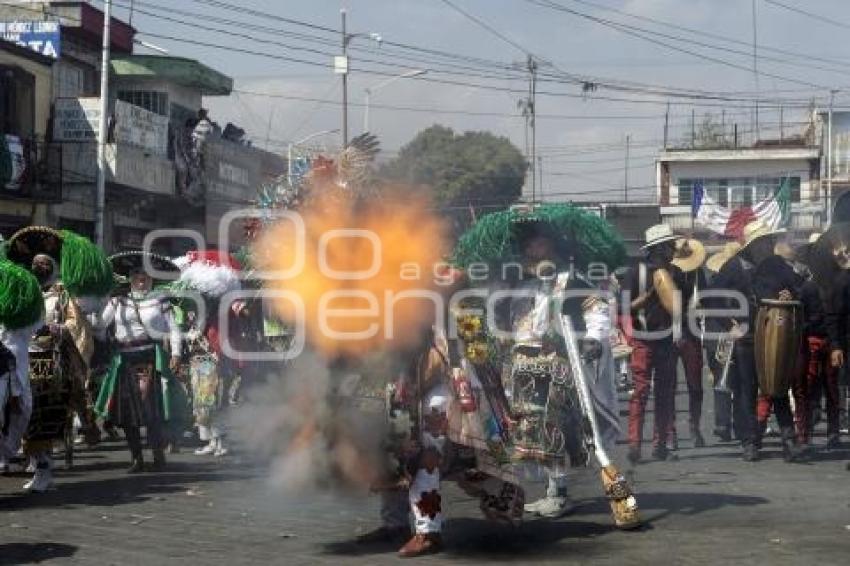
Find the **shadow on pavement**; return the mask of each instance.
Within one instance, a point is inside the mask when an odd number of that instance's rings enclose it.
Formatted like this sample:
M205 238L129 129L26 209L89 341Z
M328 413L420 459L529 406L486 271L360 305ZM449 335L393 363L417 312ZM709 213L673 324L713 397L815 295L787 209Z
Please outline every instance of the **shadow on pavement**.
M101 478L84 481L62 482L64 475L61 471L57 473L58 488L41 494L26 494L22 492L0 496L0 512L5 511L28 510L40 507L54 508L81 505L112 506L143 502L153 497L186 491L190 487L199 483L236 480L253 478L255 474L226 471L199 471L196 465L171 465L168 471L160 473L147 473L110 478Z
M74 555L77 551L78 547L66 544L50 543L10 543L4 544L0 543L0 565L26 564L39 563L53 559L68 558Z

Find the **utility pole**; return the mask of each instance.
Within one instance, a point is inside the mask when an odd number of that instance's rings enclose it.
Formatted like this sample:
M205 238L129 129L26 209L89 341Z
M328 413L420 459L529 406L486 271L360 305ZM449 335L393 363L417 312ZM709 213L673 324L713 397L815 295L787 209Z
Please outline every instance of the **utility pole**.
M625 153L624 193L624 202L628 202L629 179L630 157L630 134L626 134Z
M668 144L669 120L670 108L670 103L668 102L666 107L663 137L663 146L666 151Z
M543 170L543 160L542 156L537 156L537 162L539 170L539 174L540 192L541 201L544 201L544 193Z
M828 147L827 168L827 193L826 198L827 210L826 212L827 226L831 225L832 217L832 188L833 166L833 137L832 133L833 119L833 113L835 90L830 90L830 101L828 119L827 146Z
M537 184L535 163L536 161L536 84L538 63L530 53L527 57L527 68L530 74L528 103L529 111L529 122L531 129L531 157L530 162L532 173L532 200L536 200L536 194Z
M108 124L109 81L110 65L110 32L112 0L104 0L104 22L103 26L101 72L100 101L100 118L97 145L97 178L95 212L95 239L98 246L104 247L106 186L106 157L105 152L107 140Z
M756 92L754 111L754 129L756 142L760 139L759 131L759 105L758 101L759 93L759 82L757 44L757 9L756 0L752 0L752 18L753 40L753 68L755 87L755 94Z
M346 29L346 10L342 8L341 13L342 55L342 64L345 68L341 70L337 66L337 72L341 72L342 76L342 136L343 148L348 144L348 95L347 90L348 64L347 47L349 40Z

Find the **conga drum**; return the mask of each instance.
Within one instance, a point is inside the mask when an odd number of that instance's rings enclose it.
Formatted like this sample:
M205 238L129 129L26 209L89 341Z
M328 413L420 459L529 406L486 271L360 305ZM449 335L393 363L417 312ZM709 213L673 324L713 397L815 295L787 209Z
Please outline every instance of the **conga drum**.
M762 300L757 314L755 333L755 358L759 387L762 394L774 397L787 395L793 376L796 371L803 333L803 313L802 304L797 301Z

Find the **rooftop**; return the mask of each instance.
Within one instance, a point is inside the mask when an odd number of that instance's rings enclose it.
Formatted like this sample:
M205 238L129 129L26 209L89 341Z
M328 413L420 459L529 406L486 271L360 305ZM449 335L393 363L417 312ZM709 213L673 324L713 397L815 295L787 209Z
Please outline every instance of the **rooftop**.
M727 161L768 160L788 160L799 159L806 160L820 158L820 146L799 145L794 147L765 145L757 147L737 148L709 148L665 149L660 152L657 160L662 162Z
M172 56L152 55L131 55L113 58L110 63L113 75L121 77L156 78L168 81L182 86L200 89L203 95L217 96L229 95L233 87L233 79L193 59Z

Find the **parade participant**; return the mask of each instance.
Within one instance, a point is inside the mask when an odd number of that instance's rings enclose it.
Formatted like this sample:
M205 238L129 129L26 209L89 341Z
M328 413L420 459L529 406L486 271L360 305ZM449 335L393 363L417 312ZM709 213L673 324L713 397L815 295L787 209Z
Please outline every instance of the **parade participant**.
M68 231L59 232L47 227L35 226L20 230L9 239L7 257L32 271L42 289L45 312L44 325L36 331L30 344L30 379L33 397L33 410L24 440L24 451L35 463L34 478L23 487L29 491L43 492L53 485L51 451L54 440L65 440L65 463L71 466L73 450L72 420L74 411L84 420L83 425L88 434L96 428L86 409L84 386L88 375L88 365L93 349L93 334L92 327L79 308L77 297L107 293L112 283L105 256L100 249L85 238Z
M611 315L608 298L577 270L591 266L602 267L601 281L607 281L612 267L623 261L623 248L610 226L567 204L517 208L483 217L460 241L454 257L462 266L484 260L495 267L495 277L510 275L499 285L510 284L506 299L493 307L501 311L499 331L507 331L509 339L501 344L511 368L506 384L500 379L501 361L496 369L487 355L487 326L479 316L461 314L459 346L465 360L453 365L453 396L460 397L459 391L483 392L493 412L479 436L485 440L481 452L502 451L520 460L542 463L547 470L548 483L546 497L525 507L526 512L549 517L558 517L570 511L565 470L567 456L573 464L587 462L588 439L581 436L580 418L574 410L582 404L574 397L590 385L591 415L583 415L598 424L592 441L608 493L613 483L628 491L605 452L616 438L619 427L616 406L616 389L610 345ZM638 523L633 496L620 494L611 502L616 524L626 529ZM581 359L571 359L569 354L572 343L559 333L565 320L578 329ZM450 414L449 437L462 444L475 436L472 431L456 431ZM501 233L500 244L494 249L493 235ZM565 373L571 375L575 382L563 381ZM470 409L478 407L480 403L469 401ZM520 266L520 274L506 266Z
M703 359L702 344L699 337L695 335L688 320L683 320L681 337L675 344L678 357L682 362L689 400L688 407L690 422L690 437L695 448L705 447L705 442L700 429L703 398L702 378L703 368ZM682 304L689 314L700 308L700 291L706 288L705 276L701 268L706 258L705 248L699 241L692 239L681 239L676 241L676 251L672 264L682 270ZM674 446L678 447L678 437L675 427L675 419L671 419L671 433ZM675 393L677 380L675 374L672 383L672 408L675 415Z
M715 415L714 435L723 442L728 442L732 440L733 423L732 418L732 399L731 390L728 386L729 368L731 367L733 342L724 332L725 328L714 323L717 319L711 318L704 322L705 331L711 335L723 335L723 338L713 338L704 340L707 357L708 366L713 376L714 411ZM706 279L707 285L713 287L714 279L726 262L737 254L741 246L736 242L728 242L721 251L709 257L705 264L708 275ZM711 299L707 299L702 302L705 307L711 307L715 301Z
M95 409L99 416L123 428L131 454L132 461L128 473L143 472L144 465L140 427L146 427L147 442L153 453L153 470L163 470L166 463L164 450L163 425L179 407L179 390L173 382L172 372L178 368L181 339L179 328L175 322L167 294L154 288L155 276L165 278L172 274L176 277L178 269L171 261L164 257L142 252L124 252L109 257L115 274L129 281L129 287L124 294L111 297L101 316L101 321L113 336L117 350L101 387ZM170 363L162 346L163 339L167 340L170 351ZM156 272L147 272L149 267L155 268Z
M799 296L799 277L785 259L775 254L777 238L784 230L773 230L757 219L744 227L744 243L738 254L726 262L714 280L713 286L716 290L735 291L748 302L745 314L725 320L725 330L731 333L735 341L729 383L732 389L735 429L742 446L744 461L755 461L759 459L758 451L761 443L757 419L757 396L759 388L756 369L755 318L763 300L789 301ZM783 455L787 461L796 461L803 455L796 444L789 400L786 387L785 395L779 394L771 399L782 431ZM725 299L726 307L733 309L741 306L734 297L730 297ZM799 344L791 347L795 356L798 352ZM790 368L781 368L792 373L794 369L792 363Z
M817 286L823 299L825 338L824 343L810 344L810 354L813 359L821 361L818 373L813 366L808 375L810 409L807 413L807 431L810 435L813 424L813 412L823 392L826 398L827 436L827 448L840 447L840 406L839 375L845 364L847 341L847 322L850 317L850 256L848 244L850 240L850 222L840 216L833 225L808 248L807 264L812 271L812 280ZM812 352L812 345L820 348Z
M225 338L221 336L221 330L224 326L222 317L227 317L227 340L238 334L240 319L248 313L243 300L234 301L220 309L223 296L227 293L241 288L238 272L241 266L229 253L212 250L204 252L192 252L174 261L181 269L180 277L172 287L178 289L196 291L204 297L206 315L202 321L190 311L187 339L190 359L189 370L193 401L193 412L201 440L207 444L195 451L195 455L212 455L219 457L226 455L224 418L223 409L228 405L228 393L239 375L239 362L224 353L222 349Z
M678 238L667 224L651 226L646 232L645 259L631 271L626 289L630 291L630 305L632 326L634 330L631 366L634 383L634 389L629 402L628 458L633 463L640 461L644 417L650 390L654 390L654 428L652 457L664 461L668 456L668 438L674 419L672 394L675 381L675 365L676 357L671 355L675 340L681 333L681 270L672 263L675 253L675 243Z
M800 375L793 386L795 417L798 442L805 448L809 448L814 426L814 411L823 391L826 391L827 431L826 449L838 449L838 369L830 363L824 303L820 288L807 266L810 247L816 242L819 234L813 234L808 245L799 251L798 255L802 265L804 278L800 293L805 318Z
M32 392L29 379L29 343L34 331L42 325L43 300L38 282L30 272L3 258L0 262L0 474L10 472L12 460L18 452L22 438L27 429L32 409Z

